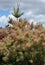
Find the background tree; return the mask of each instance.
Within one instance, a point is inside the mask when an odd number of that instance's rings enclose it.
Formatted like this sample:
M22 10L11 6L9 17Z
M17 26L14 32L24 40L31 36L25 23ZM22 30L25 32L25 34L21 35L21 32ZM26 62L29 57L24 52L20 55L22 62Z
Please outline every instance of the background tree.
M8 23L12 24L12 18L9 18L9 19Z
M24 14L23 12L20 12L19 6L17 2L17 8L14 8L13 11L12 15L16 17L18 21L18 18Z

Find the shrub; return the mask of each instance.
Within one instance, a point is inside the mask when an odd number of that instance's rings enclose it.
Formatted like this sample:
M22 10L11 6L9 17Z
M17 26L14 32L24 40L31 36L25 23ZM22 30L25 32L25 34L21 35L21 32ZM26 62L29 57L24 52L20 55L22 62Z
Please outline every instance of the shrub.
M20 18L18 22L12 21L11 25L12 24L11 30L10 27L6 27L3 29L4 28L0 29L0 32L2 30L1 34L5 36L1 38L0 41L0 64L3 65L41 65L39 64L44 65L45 65L45 29L42 25L38 24L40 25L34 25L33 23L29 23L28 21L21 19ZM37 27L37 28L34 27L38 26Z

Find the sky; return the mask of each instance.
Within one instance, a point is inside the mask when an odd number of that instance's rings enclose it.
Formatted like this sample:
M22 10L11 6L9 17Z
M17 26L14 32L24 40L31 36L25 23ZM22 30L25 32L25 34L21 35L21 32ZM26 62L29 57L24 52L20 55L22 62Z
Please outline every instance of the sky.
M19 2L20 3L19 7L20 6L21 13L22 12L24 12L24 15L20 17L27 19L30 23L31 22L33 21L35 23L41 22L43 25L44 27L45 25L45 0L0 0L0 27L3 27L7 25L8 23L8 21L9 17L16 20L16 18L11 14L13 10L14 7L17 7L17 1L19 5Z

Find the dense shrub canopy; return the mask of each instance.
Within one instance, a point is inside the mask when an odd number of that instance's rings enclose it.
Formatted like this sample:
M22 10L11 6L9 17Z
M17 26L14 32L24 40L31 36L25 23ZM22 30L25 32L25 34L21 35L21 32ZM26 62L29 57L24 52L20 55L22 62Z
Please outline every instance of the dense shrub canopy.
M0 31L0 61L2 62L6 62L6 63L10 61L14 61L14 64L16 62L20 65L19 63L21 62L26 64L23 65L25 65L29 63L33 65L41 65L39 64L44 65L45 61L45 29L42 25L42 24L39 23L39 24L34 25L32 21L32 23L30 23L26 20L22 19L19 19L18 23L17 21L12 21L14 20L11 21L12 27L6 26L5 28L1 28Z

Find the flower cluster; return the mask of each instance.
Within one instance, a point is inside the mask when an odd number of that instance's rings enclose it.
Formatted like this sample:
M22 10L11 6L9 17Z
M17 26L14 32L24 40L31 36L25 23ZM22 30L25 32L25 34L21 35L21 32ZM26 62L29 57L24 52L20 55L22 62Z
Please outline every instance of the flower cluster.
M26 58L26 61L34 65L34 63L38 62L37 63L36 65L38 65L42 63L44 63L45 57L45 29L42 25L42 24L39 23L39 24L34 25L32 21L32 23L30 23L26 20L22 19L19 19L19 21L13 21L12 19L12 27L6 26L5 28L1 28L0 31L0 59L5 62L8 62L12 60L15 60L15 62L24 61Z

